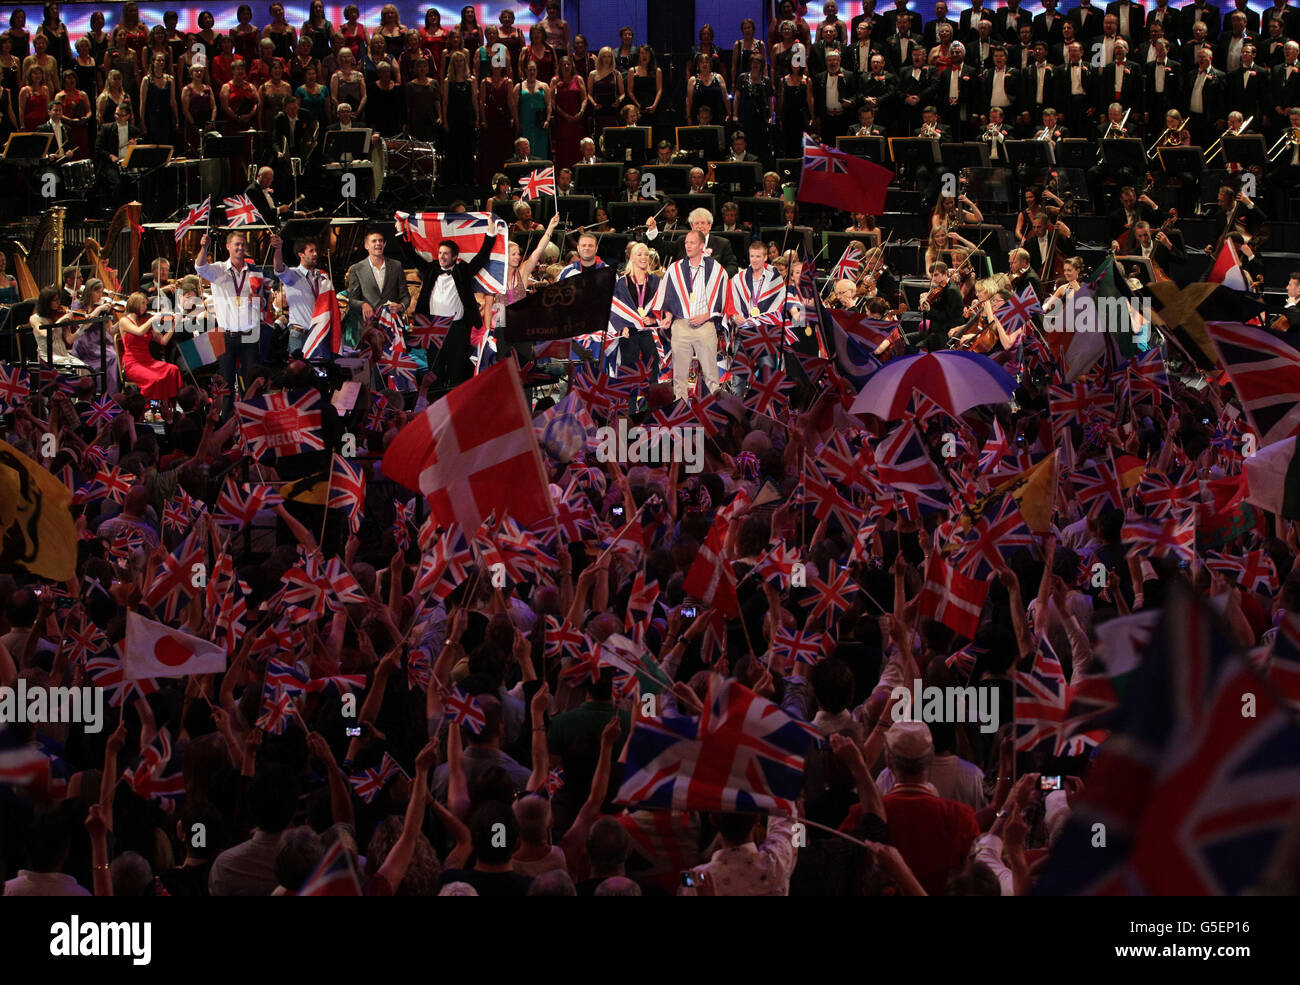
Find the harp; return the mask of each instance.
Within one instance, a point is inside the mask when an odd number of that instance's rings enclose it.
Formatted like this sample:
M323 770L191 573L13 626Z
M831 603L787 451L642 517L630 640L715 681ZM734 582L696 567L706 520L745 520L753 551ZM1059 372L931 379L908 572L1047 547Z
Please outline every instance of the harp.
M92 276L101 279L109 290L120 293L130 293L138 290L140 278L139 254L143 230L141 223L141 202L130 202L117 210L109 224L102 244L88 235L84 241L84 256Z

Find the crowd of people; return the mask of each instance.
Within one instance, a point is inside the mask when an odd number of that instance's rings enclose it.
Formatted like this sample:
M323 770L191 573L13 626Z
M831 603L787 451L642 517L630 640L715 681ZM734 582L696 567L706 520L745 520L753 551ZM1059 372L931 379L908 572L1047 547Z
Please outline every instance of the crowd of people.
M1200 692L1154 703L1192 651L1170 640L1192 621L1261 681L1259 729L1280 727L1300 653L1300 509L1246 482L1251 457L1294 438L1285 381L1239 383L1254 347L1300 373L1300 272L1275 325L1245 278L1212 288L1239 317L1260 314L1230 345L1188 313L1082 349L1047 323L1107 286L1134 295L1123 259L1172 271L1189 253L1176 227L1154 225L1169 189L1099 175L1116 264L1105 278L1079 258L1065 203L1042 174L1028 179L1004 264L970 237L990 219L967 192L933 194L918 265L928 280L910 305L875 215L814 211L852 240L837 264L762 238L698 159L688 187L718 198L679 217L673 195L608 259L599 227L562 239L496 176L508 162L552 161L560 198L610 126L654 122L671 100L653 53L627 30L593 54L551 3L534 26L479 26L469 6L457 26L408 29L387 6L377 25L331 24L319 2L299 30L274 3L264 30L245 6L230 33L143 25L130 2L110 33L99 17L73 47L52 3L30 43L20 11L0 39L0 68L26 114L45 61L75 73L61 112L120 131L184 145L207 118L274 128L281 114L330 126L479 128L477 142L457 136L457 184L486 189L483 213L458 200L439 215L371 223L362 256L332 277L322 241L269 236L264 260L239 228L202 232L191 275L154 258L139 292L123 292L112 269L71 266L33 299L32 344L0 365L0 474L16 505L0 503L0 689L93 686L107 698L101 723L0 721L0 874L6 895L1018 895L1088 888L1113 865L1128 892L1300 891L1300 799L1281 781L1250 853L1225 860L1199 838L1123 838L1089 855L1087 821L1170 811L1167 783L1116 784L1112 764L1136 742L1155 760L1201 738ZM684 96L684 122L730 124L730 161L759 163L762 185L741 198L781 198L788 228L802 225L775 161L815 135L1065 136L1066 126L1099 138L1164 124L1162 96L1193 133L1220 133L1237 88L1210 80L1250 69L1259 17L1241 2L1222 32L1217 7L1115 4L1028 16L1017 3L912 21L906 5L841 21L831 1L815 31L789 0L763 34L748 20L728 53L705 25ZM440 414L525 400L550 508L546 520L521 527L507 512L464 529L459 504L394 481L386 462L400 435ZM534 345L505 337L508 306L609 263L617 267L607 330ZM719 751L730 730L700 728L697 773L660 804L644 737L723 717L743 697L810 740L796 755L745 718L746 751ZM700 467L601 451L621 422L701 431ZM1251 273L1254 197L1225 183L1210 252ZM218 649L224 671L133 676L145 627L182 647ZM883 366L929 354L948 369L896 394L887 413L857 408ZM914 686L968 694L982 721L899 711ZM462 432L428 481L445 484L491 466ZM1283 41L1280 99L1260 103L1256 129L1285 127L1293 46ZM282 214L273 160L247 190L263 213ZM1205 808L1249 814L1248 791L1206 792ZM1264 36L1300 34L1300 12L1264 14ZM1171 42L1209 70L1165 75ZM470 405L501 362L514 389ZM976 376L1004 389L958 405ZM640 168L624 170L624 200L641 200ZM470 218L482 226L472 248L449 230ZM1079 44L1101 43L1102 65L1079 65ZM776 792L776 755L797 789ZM344 319L318 302L346 294ZM684 159L664 137L657 163ZM695 784L725 788L708 806Z

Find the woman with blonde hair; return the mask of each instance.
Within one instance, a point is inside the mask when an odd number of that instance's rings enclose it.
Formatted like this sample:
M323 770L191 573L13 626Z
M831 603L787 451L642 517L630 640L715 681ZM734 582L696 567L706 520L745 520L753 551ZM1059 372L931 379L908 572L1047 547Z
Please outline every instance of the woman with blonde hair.
M474 182L474 151L478 141L479 119L479 104L477 84L470 74L468 54L462 49L449 52L446 75L442 83L443 124L446 131L446 158L447 180L450 185L468 185Z
M594 70L587 77L587 97L590 113L591 132L598 136L607 127L618 125L618 107L624 97L624 87L622 75L617 71L613 49L607 45L598 51Z

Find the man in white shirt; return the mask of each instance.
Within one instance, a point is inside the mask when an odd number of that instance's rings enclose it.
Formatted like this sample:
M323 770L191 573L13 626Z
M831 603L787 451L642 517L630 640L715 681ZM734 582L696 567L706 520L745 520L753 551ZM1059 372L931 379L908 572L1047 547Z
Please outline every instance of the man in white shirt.
M765 838L761 846L755 844L754 837L757 818L751 814L725 814L715 813L710 815L710 820L718 831L722 847L714 852L710 861L692 869L693 882L681 891L679 895L696 895L695 886L706 875L716 896L785 896L789 894L789 885L797 854L790 818L774 815L768 818Z
M350 305L359 307L363 321L368 324L375 319L378 309L385 305L404 307L409 300L404 271L400 260L385 257L386 240L382 232L372 231L365 238L366 257L351 266L346 274L347 292Z
M247 237L237 229L226 236L227 260L213 263L208 263L211 234L206 231L200 241L200 248L195 260L195 272L209 283L219 331L225 335L225 352L220 358L220 371L230 389L230 401L235 397L236 366L246 376L260 361L263 275L247 258Z
M305 239L295 245L301 263L292 269L285 265L282 254L282 238L276 233L270 238L274 253L274 271L284 289L289 312L290 354L300 351L311 325L318 296L334 290L328 274L318 269L318 246L314 240ZM316 354L330 359L338 353L318 349Z

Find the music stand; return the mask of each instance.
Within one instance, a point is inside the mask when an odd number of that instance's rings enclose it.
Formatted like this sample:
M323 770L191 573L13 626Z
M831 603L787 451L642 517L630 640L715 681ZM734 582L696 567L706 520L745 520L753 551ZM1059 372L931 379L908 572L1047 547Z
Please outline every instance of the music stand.
M678 151L695 154L700 161L721 158L725 152L725 132L722 126L715 125L701 126L684 126L676 128L676 140Z
M600 163L575 165L573 169L573 186L579 193L590 194L606 198L618 192L623 187L623 164L615 162L602 162Z
M354 160L369 159L369 147L372 131L368 128L352 128L345 130L335 130L326 132L323 147L323 158L328 163L349 163Z
M127 148L126 153L122 160L123 169L127 171L147 172L165 167L170 160L174 152L174 148L167 145L147 145L137 144Z
M853 156L869 160L875 163L888 166L889 162L887 141L885 137L870 135L862 136L841 136L836 138L836 149L843 151Z
M981 140L974 142L948 142L940 145L942 161L946 168L955 173L965 168L985 168L989 166L989 145Z
M649 158L652 144L652 128L641 126L619 126L606 128L602 131L601 140L603 154L607 160L639 165Z
M811 227L801 226L762 227L759 231L759 238L765 243L776 242L780 251L783 253L791 249L800 251L805 260L810 260L815 254L813 247L813 231Z
M53 141L53 134L30 132L16 132L9 135L2 154L3 159L12 163L33 160L39 160L47 157L50 145Z
M1010 200L1008 174L1008 169L1003 167L985 167L968 169L969 193L975 201L997 204L1007 204Z
M557 207L563 223L568 228L584 227L594 224L597 201L593 195L563 195L557 197L544 196L535 206L537 213L537 221L543 221L541 211L546 210L545 221L549 221L550 216L554 213Z
M611 225L616 230L621 231L644 225L647 219L657 213L663 206L658 200L645 200L643 201L613 201L608 203L607 210Z
M1095 165L1096 161L1096 145L1093 140L1084 138L1066 138L1057 142L1055 154L1055 160L1058 165L1068 167L1079 168L1085 170Z
M654 176L656 193L660 196L669 196L684 193L689 186L689 176L692 166L683 164L653 164L644 166L641 170L643 177L648 174Z
M716 196L711 193L697 193L693 194L683 194L674 196L674 201L677 205L679 218L687 218L692 210L696 208L703 208L709 211L715 218L720 219L716 205Z
M597 255L608 264L616 268L621 267L625 260L628 243L632 240L627 233L609 232L597 234Z
M715 162L709 165L713 169L715 184L724 185L733 189L758 190L761 186L762 167L760 162Z
M1188 174L1199 180L1204 164L1204 153L1202 148L1196 147L1165 147L1157 150L1157 156L1160 162L1161 169L1167 174Z
M941 147L938 139L914 137L889 138L889 153L897 165L910 165L918 167L942 163Z
M1227 163L1239 164L1244 168L1254 165L1264 166L1266 162L1266 150L1264 138L1261 134L1247 134L1227 137L1223 139L1224 158Z
M1143 142L1135 138L1114 138L1101 141L1102 162L1110 169L1127 169L1135 174L1144 173L1147 167L1147 159ZM1262 148L1262 136L1260 139Z
M1046 140L1006 140L1004 144L1008 159L1012 165L1024 167L1030 169L1052 167L1056 161L1054 144Z
M750 223L752 228L759 228L763 226L780 226L785 203L784 199L749 197L738 197L733 200L739 208L739 217L741 221Z

